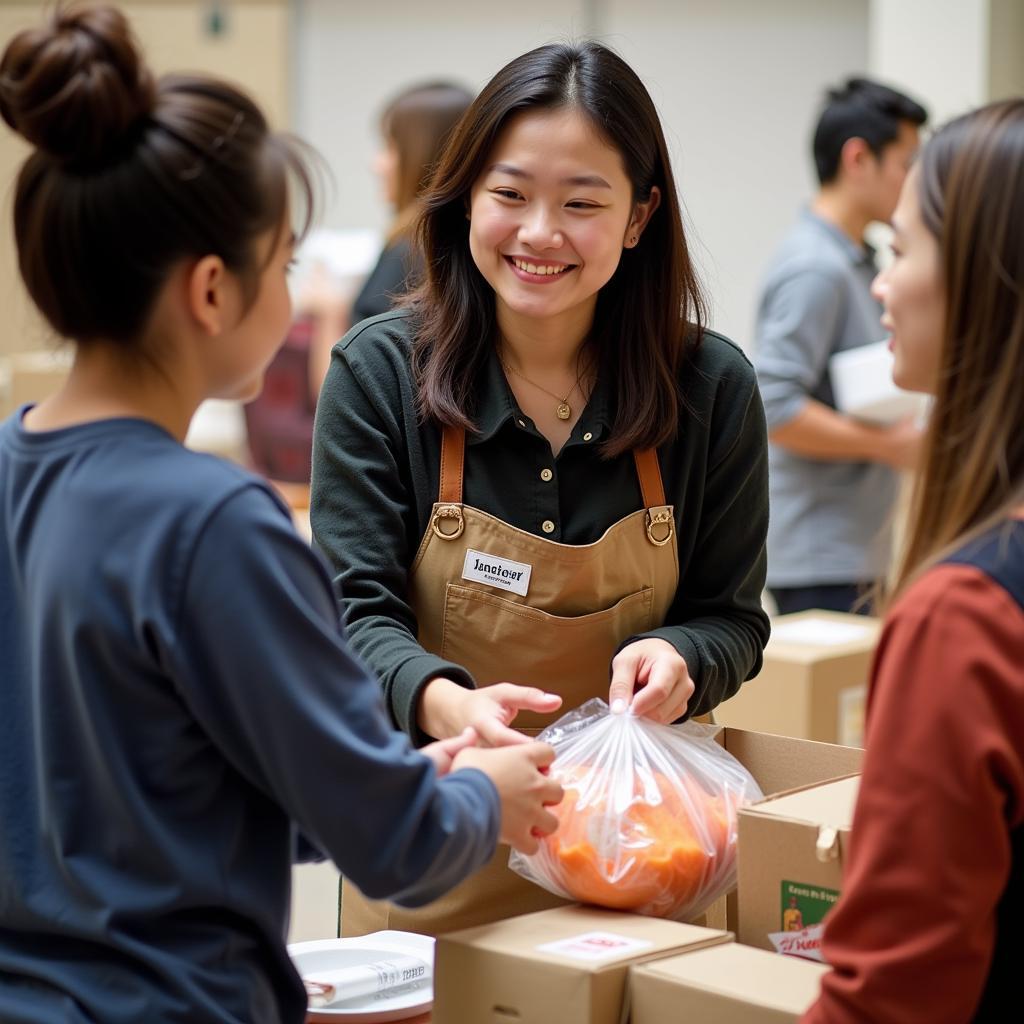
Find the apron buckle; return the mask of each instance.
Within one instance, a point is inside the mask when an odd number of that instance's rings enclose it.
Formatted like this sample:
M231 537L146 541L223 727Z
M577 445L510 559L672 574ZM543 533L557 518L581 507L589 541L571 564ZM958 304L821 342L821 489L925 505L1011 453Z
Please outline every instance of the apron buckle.
M460 505L449 504L437 506L431 520L431 528L438 537L445 540L452 540L461 536L465 527L465 523L462 509ZM442 528L441 522L454 521L454 527L447 529Z
M664 546L672 539L674 526L672 507L668 506L658 506L647 510L646 532L649 540L656 546Z

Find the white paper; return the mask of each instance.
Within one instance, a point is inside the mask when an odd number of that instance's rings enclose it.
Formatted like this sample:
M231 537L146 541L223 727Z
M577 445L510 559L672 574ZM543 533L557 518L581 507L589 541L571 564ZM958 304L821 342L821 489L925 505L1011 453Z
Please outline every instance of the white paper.
M824 618L810 617L805 619L773 625L770 641L785 643L819 646L835 646L865 640L871 635L872 627L855 623L839 622Z
M403 986L425 984L432 979L432 965L416 957L397 953L389 957L371 962L317 972L316 976L308 975L305 980L314 981L333 986L335 991L330 1003L320 1003L320 1005L329 1005L375 995Z

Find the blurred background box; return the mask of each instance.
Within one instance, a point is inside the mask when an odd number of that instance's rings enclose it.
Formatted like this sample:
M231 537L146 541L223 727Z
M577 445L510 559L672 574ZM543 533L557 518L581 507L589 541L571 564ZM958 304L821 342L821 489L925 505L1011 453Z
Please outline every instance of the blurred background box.
M848 841L861 776L852 776L774 796L739 811L738 845L737 938L741 943L765 949L786 951L789 945L781 935L774 941L769 937L778 933L794 936L806 928L818 925L837 900L841 887L843 857Z
M927 396L898 388L892 379L893 358L887 340L836 353L829 361L829 370L836 407L842 413L873 424L888 425L906 417L923 415L927 407Z
M735 943L729 943L666 958L630 969L631 1024L662 1024L667 1021L710 1022L717 1024L794 1024L818 996L821 978L829 970L825 965L795 958L779 956Z
M629 965L690 949L731 941L730 933L614 911L573 905L524 915L438 937L435 956L434 1024L465 1024L509 1020L532 1024L619 1024Z
M856 615L816 610L775 617L760 674L742 685L737 695L715 708L715 722L726 726L809 739L846 746L862 746L867 679L881 628L880 620Z

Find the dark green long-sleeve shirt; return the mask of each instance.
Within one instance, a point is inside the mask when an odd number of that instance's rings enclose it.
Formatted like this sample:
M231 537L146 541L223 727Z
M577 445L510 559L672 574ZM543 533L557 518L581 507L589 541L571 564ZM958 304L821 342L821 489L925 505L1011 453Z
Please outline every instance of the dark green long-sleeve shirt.
M420 742L426 739L415 723L419 693L431 678L441 675L471 687L474 682L464 669L425 651L416 641L417 623L407 600L407 576L438 495L441 435L437 424L418 421L411 370L408 314L397 310L357 325L335 347L318 406L314 438L311 519L314 538L337 570L351 644L379 675L396 722ZM770 624L760 604L766 569L765 544L768 516L766 426L753 368L735 344L709 331L681 379L687 402L676 439L658 448L667 501L674 505L681 579L664 625L643 635L667 639L684 658L697 688L688 712L699 715L715 707L758 671ZM612 389L599 378L588 404L558 456L517 405L495 354L478 381L477 433L467 435L464 501L527 532L574 546L596 541L613 523L644 506L632 455L603 460L597 447L613 425ZM555 524L553 533L541 530L545 520Z

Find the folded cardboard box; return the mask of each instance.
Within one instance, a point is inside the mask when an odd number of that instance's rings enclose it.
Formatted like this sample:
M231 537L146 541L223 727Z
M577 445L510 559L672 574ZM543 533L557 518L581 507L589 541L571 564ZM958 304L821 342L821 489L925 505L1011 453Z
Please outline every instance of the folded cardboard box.
M722 1024L793 1024L814 1002L819 992L821 977L827 970L825 965L769 953L735 943L730 943L681 954L630 968L629 991L632 1024L665 1024L670 1021Z
M892 380L893 356L886 340L835 353L829 361L829 371L836 408L842 413L864 421L880 425L891 424L904 417L923 415L928 401L923 395L900 389Z
M620 1024L630 965L731 940L729 932L612 911L574 905L534 913L439 936L435 949L434 1024Z
M741 944L809 957L819 956L821 922L840 895L844 849L848 843L859 784L859 775L852 776L778 795L742 809L739 815L738 840L738 881L736 931Z
M737 695L715 708L715 721L727 726L816 740L846 746L862 746L867 682L881 627L880 620L864 616L816 610L775 617L760 674L742 685Z

